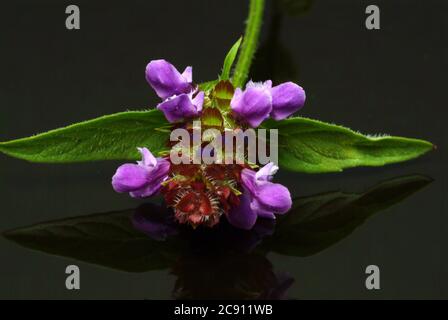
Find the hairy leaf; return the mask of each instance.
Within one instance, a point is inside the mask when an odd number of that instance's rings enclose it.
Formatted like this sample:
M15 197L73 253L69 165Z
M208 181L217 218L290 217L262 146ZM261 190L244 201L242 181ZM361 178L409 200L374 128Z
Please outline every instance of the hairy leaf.
M241 45L242 37L240 37L237 42L233 45L227 54L225 58L220 79L223 80L228 80L230 77L230 72L238 52L240 45Z
M0 143L0 151L11 156L34 162L60 163L103 160L133 160L139 157L136 147L146 147L155 154L166 149L166 143L169 136L169 124L159 110L151 110L149 111L133 111L114 114L75 124L30 137Z
M344 127L301 117L296 117L276 122L271 120L265 123L264 128L279 129L279 161L280 167L295 171L310 173L339 172L347 168L362 166L379 166L413 159L433 149L433 145L429 142L422 140L389 136L366 136Z

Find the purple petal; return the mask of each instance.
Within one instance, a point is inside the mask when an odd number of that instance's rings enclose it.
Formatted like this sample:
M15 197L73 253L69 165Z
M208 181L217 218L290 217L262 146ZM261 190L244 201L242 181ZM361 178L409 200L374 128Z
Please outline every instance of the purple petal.
M267 208L262 204L255 198L254 198L251 203L250 206L253 211L260 217L270 219L275 220L276 218L273 211L268 208Z
M269 115L272 110L272 102L270 91L264 85L258 86L251 84L242 93L241 89L236 89L236 90L230 104L233 111L239 119L247 123L252 127L258 127Z
M256 180L263 181L269 181L272 176L278 171L279 167L274 164L274 163L271 162L259 169L255 176Z
M113 187L116 192L129 192L140 189L145 186L149 178L149 174L148 170L143 167L136 164L124 164L118 168L115 174L112 179L112 183Z
M186 67L186 68L182 74L183 78L189 83L192 83L193 79L192 72L192 68L193 67L190 66Z
M248 82L246 85L246 89L250 88L254 88L254 87L269 91L271 90L272 86L272 82L273 81L269 80L262 82L254 82L251 80L252 81L248 81Z
M244 188L246 190L251 194L252 198L250 205L251 209L258 215L266 218L275 219L274 213L285 213L292 207L292 200L288 189L280 184L272 183L269 181L271 176L277 171L278 167L271 163L269 163L262 168L256 173L255 171L248 169L243 169L241 173L241 181Z
M149 177L149 182L161 180L159 179L165 180L169 172L170 168L170 163L168 160L161 158L157 158L157 165L153 168Z
M231 224L235 227L247 230L250 230L255 224L257 219L257 215L250 207L251 197L249 192L246 189L240 197L240 204L236 207L232 208L228 214L227 213L227 218L230 224Z
M138 148L138 150L142 156L142 161L139 161L138 164L143 166L152 167L156 166L157 162L157 160L150 151L146 148Z
M165 99L174 95L178 95L184 93L189 93L192 89L191 81L192 79L192 72L191 67L187 67L183 74L180 74L176 68L170 63L162 59L160 60L152 60L147 66L145 75L148 82L160 98Z
M256 178L255 179L256 174L255 171L248 169L243 169L241 172L241 181L243 185L252 195L256 194L257 189Z
M200 112L202 111L203 104L204 100L204 96L205 96L204 92L201 91L197 93L195 97L191 100L193 105L195 106L197 111Z
M272 111L270 115L273 119L277 120L281 120L286 118L297 111L302 108L305 102L306 98L305 92L303 88L294 83L290 82L287 82L276 86L271 89L272 99Z
M231 105L232 109L235 108L238 110L238 109L243 107L240 104L241 99L242 101L243 96L243 92L241 88L236 88L234 92L234 94L231 101ZM232 107L232 105L233 103L234 107Z
M170 98L159 104L157 108L162 111L167 119L170 123L181 121L186 118L194 117L199 115L199 111L201 111L197 109L202 109L202 104L199 97L196 101L191 100L191 95L187 94L181 94L181 95ZM193 102L200 103L200 106L196 106ZM203 93L199 96L202 96L202 102L203 100Z
M167 179L170 167L170 163L165 159L157 158L157 165L151 169L149 174L147 183L141 188L131 191L130 195L135 198L142 198L149 197L155 194L160 190L162 182Z
M280 184L267 182L258 186L257 193L255 196L258 201L257 205L265 211L269 211L280 214L285 213L290 210L292 205L292 201L290 193L288 189L284 186Z
M164 180L161 180L157 181L147 185L146 187L130 192L130 196L134 198L144 198L152 196L156 194L160 190L162 181Z

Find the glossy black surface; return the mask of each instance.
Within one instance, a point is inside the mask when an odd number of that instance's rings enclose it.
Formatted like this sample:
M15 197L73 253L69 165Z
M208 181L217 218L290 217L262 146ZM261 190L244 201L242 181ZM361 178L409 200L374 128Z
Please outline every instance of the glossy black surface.
M189 298L218 297L251 298L282 297L298 299L321 298L448 298L447 215L446 89L446 70L447 4L443 1L375 1L381 10L381 31L367 31L364 26L365 8L370 2L315 0L307 11L290 16L268 2L261 46L252 74L255 79L295 80L306 89L308 99L302 115L348 126L364 133L384 133L427 139L438 145L437 151L411 162L379 168L358 168L335 174L316 175L294 174L280 170L276 177L298 198L297 209L271 229L264 226L262 234L241 234L231 231L224 223L216 233L182 230L161 243L132 228L130 219L141 202L113 192L109 182L118 162L59 165L32 164L0 155L1 232L53 220L39 241L29 237L30 228L0 238L0 298ZM122 2L100 1L76 1L81 9L81 31L65 30L65 1L39 1L17 1L3 4L0 13L0 71L0 141L22 137L90 118L129 109L140 109L155 105L158 99L144 80L144 67L149 60L164 57L180 67L193 64L196 81L212 80L218 74L225 52L242 33L247 9L246 1L127 1L125 7ZM75 264L81 268L81 291L68 291L65 287L65 266ZM377 264L381 270L381 290L367 291L364 285L366 265ZM66 226L80 220L95 225L81 240ZM103 227L117 218L124 231ZM310 200L328 204L316 207L302 206ZM111 211L115 214L81 218L86 215ZM127 240L118 244L116 232ZM340 200L327 202L330 196ZM21 247L17 242L37 250Z

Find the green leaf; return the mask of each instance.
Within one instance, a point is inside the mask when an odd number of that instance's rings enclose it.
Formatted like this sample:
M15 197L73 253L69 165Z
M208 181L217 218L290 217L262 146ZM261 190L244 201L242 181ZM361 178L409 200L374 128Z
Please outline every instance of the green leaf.
M392 179L381 183L359 194L354 193L334 192L296 199L290 212L278 219L274 235L263 244L264 250L292 256L309 256L322 251L347 237L373 215L398 203L430 184L433 180L425 176L419 175L412 175Z
M221 80L228 80L230 77L230 72L238 52L240 46L242 41L242 37L240 37L236 43L235 43L227 54L225 58L220 79Z
M166 149L166 142L169 136L170 125L159 110L151 110L149 111L137 111L118 113L75 124L30 137L0 143L0 151L14 157L34 162L60 163L103 160L134 160L140 157L136 147L146 147L155 154Z
M4 237L25 247L51 254L70 258L128 272L142 272L152 270L166 269L171 266L183 250L183 243L175 237L171 237L165 241L157 241L138 231L132 225L130 219L135 210L126 210L64 219L42 223L5 232Z
M344 127L306 118L296 117L276 122L272 120L266 121L262 127L279 130L279 161L280 167L295 171L310 173L339 172L347 168L362 166L379 166L413 159L435 148L431 143L423 140L389 136L366 136Z

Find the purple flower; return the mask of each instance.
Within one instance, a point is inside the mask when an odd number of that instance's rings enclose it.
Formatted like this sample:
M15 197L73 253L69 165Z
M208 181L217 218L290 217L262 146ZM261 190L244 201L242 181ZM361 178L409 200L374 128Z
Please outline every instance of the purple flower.
M202 110L204 98L204 92L198 92L196 88L192 83L192 67L187 67L182 74L171 64L165 60L153 60L146 66L146 79L151 86L156 92L158 96L165 100L156 107L162 111L169 122L176 122L181 121L186 118L190 118L198 116Z
M148 82L160 98L166 99L172 96L190 92L194 89L192 83L192 67L187 67L181 75L176 68L170 63L165 60L161 59L159 60L153 60L147 65L145 75Z
M168 121L172 123L180 121L186 118L190 118L198 116L202 110L202 107L204 99L204 92L198 92L194 97L193 93L186 94L182 94L177 96L173 96L167 99L156 107L163 112Z
M233 111L236 117L253 127L257 127L266 119L270 116L276 120L281 120L286 118L294 113L303 107L306 97L303 88L294 83L290 82L283 83L272 88L272 82L269 80L263 83L256 83L249 81L244 92L239 88L236 89L230 104Z
M125 164L119 167L112 179L112 184L115 191L120 193L127 192L134 198L142 198L151 196L157 193L161 187L161 183L167 178L170 167L170 162L162 158L155 158L147 148L138 148L138 149L142 156L142 161L138 161L137 164Z
M239 88L236 89L230 104L232 110L236 117L248 123L252 127L258 127L269 115L272 110L272 99L271 92L272 82L269 80L263 83L256 83L249 81L244 92Z
M286 82L272 88L271 92L272 96L272 111L269 115L275 120L282 120L286 118L294 113L303 107L306 99L305 90L304 92L303 88L292 82Z
M237 227L245 229L251 229L259 216L264 218L275 219L275 214L282 214L288 212L292 205L292 200L288 189L280 184L270 182L273 176L279 168L272 163L270 163L261 168L258 172L248 169L242 169L241 177L243 188L243 193L240 197L240 205L232 209L227 216L230 223Z

